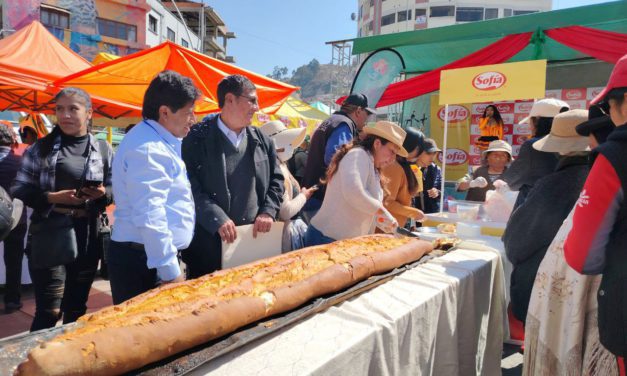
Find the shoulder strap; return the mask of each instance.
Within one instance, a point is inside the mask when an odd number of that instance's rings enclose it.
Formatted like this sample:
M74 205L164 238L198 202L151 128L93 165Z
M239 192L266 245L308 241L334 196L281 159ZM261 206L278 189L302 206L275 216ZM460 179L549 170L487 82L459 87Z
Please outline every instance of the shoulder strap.
M108 160L108 153L109 145L107 141L105 140L98 140L100 154L103 162L104 170L104 175L102 176L107 176L109 168L110 168Z

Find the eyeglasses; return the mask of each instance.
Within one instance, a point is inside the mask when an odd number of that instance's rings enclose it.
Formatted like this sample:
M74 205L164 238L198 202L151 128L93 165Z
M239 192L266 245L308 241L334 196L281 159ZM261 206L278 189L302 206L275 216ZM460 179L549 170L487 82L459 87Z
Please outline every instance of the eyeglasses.
M254 106L258 105L258 98L256 97L251 97L244 95L238 95L238 97L242 97L246 99L250 104Z

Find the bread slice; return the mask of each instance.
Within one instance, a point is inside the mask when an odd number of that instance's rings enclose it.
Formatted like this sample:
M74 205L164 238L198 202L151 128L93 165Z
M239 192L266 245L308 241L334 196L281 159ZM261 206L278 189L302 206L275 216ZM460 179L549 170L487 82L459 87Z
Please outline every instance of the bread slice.
M418 259L433 249L430 242L408 238L398 238L387 235L370 235L319 246L311 247L210 274L197 279L163 286L147 292L119 305L106 308L80 318L77 327L31 350L26 361L18 366L15 375L102 375L121 374L159 360L226 334L257 320L298 307L315 297L341 290L371 276L385 272Z

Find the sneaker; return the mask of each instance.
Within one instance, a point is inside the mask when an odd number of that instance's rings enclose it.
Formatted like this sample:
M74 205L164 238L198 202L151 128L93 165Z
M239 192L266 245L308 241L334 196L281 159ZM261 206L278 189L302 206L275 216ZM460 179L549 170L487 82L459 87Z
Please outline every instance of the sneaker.
M22 308L23 306L24 305L20 302L7 302L6 301L4 310L6 314L9 314L14 312Z

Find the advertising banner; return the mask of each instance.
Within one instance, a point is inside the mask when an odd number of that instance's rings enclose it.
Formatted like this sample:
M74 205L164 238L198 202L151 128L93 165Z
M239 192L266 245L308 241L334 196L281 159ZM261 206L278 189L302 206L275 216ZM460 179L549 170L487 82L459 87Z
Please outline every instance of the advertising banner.
M440 83L440 94L439 105L452 104L510 100L542 98L545 92L546 74L546 60L535 60L531 61L481 66L457 69L445 70L441 72Z
M461 179L468 172L470 136L469 131L471 124L471 104L448 105L448 133L445 180L449 181ZM439 147L442 149L444 134L445 105L439 105L439 99L438 95L431 95L431 102L430 136L434 139ZM443 156L440 155L440 160L435 162L441 166Z

